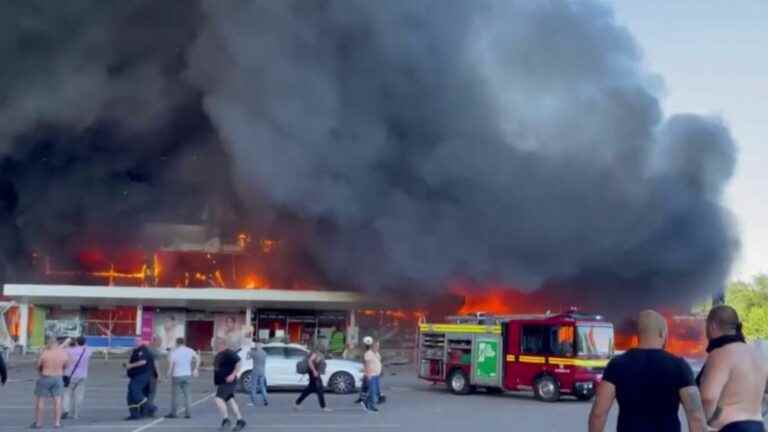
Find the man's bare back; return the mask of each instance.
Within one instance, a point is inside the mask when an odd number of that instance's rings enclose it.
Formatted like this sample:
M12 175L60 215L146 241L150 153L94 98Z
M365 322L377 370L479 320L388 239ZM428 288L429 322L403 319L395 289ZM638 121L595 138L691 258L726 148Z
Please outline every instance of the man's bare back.
M41 375L48 376L63 376L65 370L69 359L67 352L57 346L44 350L39 359L39 371Z
M761 355L752 347L744 343L731 343L712 352L707 362L702 381L702 395L715 395L718 389L722 389L717 400L717 408L709 421L712 427L719 429L730 423L747 420L755 420L762 421L762 402L768 378L768 366Z

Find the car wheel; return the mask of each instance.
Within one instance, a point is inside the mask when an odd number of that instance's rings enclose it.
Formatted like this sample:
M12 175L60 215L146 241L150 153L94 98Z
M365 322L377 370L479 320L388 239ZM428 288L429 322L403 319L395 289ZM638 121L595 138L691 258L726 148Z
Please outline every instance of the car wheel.
M465 395L471 393L474 389L469 380L466 374L460 369L456 369L451 373L447 382L450 391L455 394Z
M330 377L329 382L329 387L334 393L341 394L348 394L354 392L355 388L355 384L354 379L352 375L346 372L336 372Z
M556 380L550 376L546 375L537 379L534 384L534 391L536 398L537 398L543 401L552 402L559 400L560 396L560 389Z
M251 375L251 371L245 371L240 377L239 381L240 391L245 392L249 392L251 387L252 376Z

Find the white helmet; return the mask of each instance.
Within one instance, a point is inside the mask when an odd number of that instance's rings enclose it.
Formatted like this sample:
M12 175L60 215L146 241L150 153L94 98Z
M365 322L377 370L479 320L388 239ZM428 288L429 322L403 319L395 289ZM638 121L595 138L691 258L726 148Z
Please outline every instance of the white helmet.
M363 338L363 344L367 346L369 346L373 345L373 339L371 336L367 336Z

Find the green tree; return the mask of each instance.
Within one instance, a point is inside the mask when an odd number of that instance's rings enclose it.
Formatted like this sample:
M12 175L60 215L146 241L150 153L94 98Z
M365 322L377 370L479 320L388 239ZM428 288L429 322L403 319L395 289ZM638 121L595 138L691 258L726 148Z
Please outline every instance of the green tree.
M726 303L734 307L737 311L743 324L743 330L748 339L768 339L768 275L762 274L755 277L749 282L738 281L733 282L726 288Z

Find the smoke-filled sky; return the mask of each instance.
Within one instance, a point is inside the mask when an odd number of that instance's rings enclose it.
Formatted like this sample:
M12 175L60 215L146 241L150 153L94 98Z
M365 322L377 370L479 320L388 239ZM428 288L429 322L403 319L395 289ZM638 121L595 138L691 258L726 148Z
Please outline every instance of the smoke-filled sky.
M287 1L69 2L58 9L45 1L5 3L0 17L0 56L13 66L0 70L0 141L3 244L8 263L16 251L71 242L76 232L87 231L102 242L108 232L127 238L146 220L199 218L211 197L229 203L252 227L301 226L298 241L329 282L375 290L406 287L439 288L456 279L500 282L527 289L547 286L581 287L596 297L620 298L627 304L679 303L721 289L738 244L721 201L736 160L734 142L723 118L662 111L660 97L664 79L645 68L639 46L606 4L585 1L513 2L499 0Z
M738 168L726 191L726 202L736 217L742 246L731 277L747 279L768 269L765 258L768 254L768 208L760 198L768 187L768 178L765 174L765 168L768 164L768 124L765 120L765 113L768 109L768 57L759 54L768 44L768 31L764 28L768 18L768 2L761 0L741 0L736 7L730 2L703 2L695 0L680 0L672 2L661 0L638 2L634 0L611 0L615 6L618 21L628 26L642 47L646 63L664 76L665 88L662 104L668 110L719 114L724 116L738 143Z

